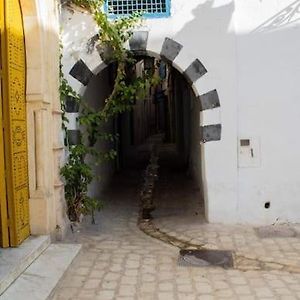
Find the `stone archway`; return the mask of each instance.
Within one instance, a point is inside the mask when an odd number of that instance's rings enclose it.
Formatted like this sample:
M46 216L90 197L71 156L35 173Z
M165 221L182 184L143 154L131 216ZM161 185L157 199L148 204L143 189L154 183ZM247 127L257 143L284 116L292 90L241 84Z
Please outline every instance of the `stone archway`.
M147 48L148 44L148 38L149 32L145 31L135 31L129 43L130 51L136 54L154 57L159 57L167 61L185 77L195 94L200 103L202 113L205 114L205 111L215 109L220 107L220 102L217 90L215 89L203 94L199 91L199 87L193 84L208 72L199 59L192 60L186 69L180 62L176 62L176 59L183 49L183 45L170 38L166 37L162 45L160 52L156 53ZM74 64L68 72L68 73L81 84L78 86L73 86L74 89L78 91L80 95L83 95L85 90L88 86L91 79L108 66L105 63L100 61L100 56L90 61L90 67L85 63L84 58L79 57L78 61ZM220 123L216 124L200 125L201 142L204 143L213 141L217 141L221 139L221 131L222 127ZM185 56L185 61L189 61L189 58ZM70 129L74 130L75 128Z
M148 56L165 59L186 78L196 97L200 104L200 138L201 157L198 158L201 162L201 177L205 206L205 214L208 221L213 221L220 220L220 215L216 205L219 201L216 192L216 187L219 183L215 176L215 171L219 168L216 164L215 155L218 155L219 151L222 147L226 134L221 123L221 104L222 102L216 89L220 84L214 74L204 65L210 65L209 62L204 63L187 47L171 35L166 37L161 38L156 31L149 30L141 30L135 32L128 46L131 51L144 54ZM75 7L67 7L62 9L62 34L63 54L62 58L63 72L65 77L76 92L83 96L92 79L108 66L101 59L98 52L89 48L90 42L97 32L93 18L90 14ZM77 112L68 114L70 122L70 129L75 139L78 134L76 123Z

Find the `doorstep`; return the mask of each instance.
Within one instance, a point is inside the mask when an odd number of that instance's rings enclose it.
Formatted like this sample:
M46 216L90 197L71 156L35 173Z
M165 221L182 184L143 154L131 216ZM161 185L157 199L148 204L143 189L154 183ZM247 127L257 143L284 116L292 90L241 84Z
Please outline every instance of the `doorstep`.
M77 244L51 244L8 288L0 297L1 300L44 300L48 299L55 287L81 249L81 245Z
M0 249L0 295L25 271L32 262L44 252L50 244L50 236L30 236L27 240L22 243L18 248L14 248Z

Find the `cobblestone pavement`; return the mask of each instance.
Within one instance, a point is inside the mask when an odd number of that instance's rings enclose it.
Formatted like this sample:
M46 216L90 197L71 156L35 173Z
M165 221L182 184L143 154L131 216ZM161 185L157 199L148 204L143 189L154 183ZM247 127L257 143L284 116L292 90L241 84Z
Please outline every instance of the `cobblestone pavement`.
M136 176L132 174L119 180L105 197L107 199L105 208L97 217L97 226L87 224L83 225L72 239L83 244L83 249L71 266L61 281L51 297L52 300L72 299L76 300L83 299L105 300L110 299L139 299L143 300L152 299L164 300L175 299L179 300L200 299L300 299L300 273L291 273L280 270L252 270L248 271L234 270L227 270L215 267L183 267L178 265L178 248L166 244L147 236L137 228L138 209L137 202ZM174 203L169 215L162 208L158 207L156 224L161 226L171 234L187 239L194 239L198 242L205 243L217 248L232 249L256 258L280 259L285 263L299 265L300 243L299 238L259 239L252 228L246 227L211 225L203 224L199 216L190 217L191 210L183 211L181 215L173 216L176 211Z
M177 175L175 171L163 171L160 177L156 192L156 209L153 222L156 227L170 236L192 244L201 245L208 249L233 250L236 256L244 259L244 262L237 261L241 269L260 269L259 263L263 263L264 267L268 269L287 269L300 274L300 226L291 224L276 225L254 228L249 226L237 225L209 224L204 221L203 217L203 205L199 189L194 185L193 181L186 178L185 174L179 171Z

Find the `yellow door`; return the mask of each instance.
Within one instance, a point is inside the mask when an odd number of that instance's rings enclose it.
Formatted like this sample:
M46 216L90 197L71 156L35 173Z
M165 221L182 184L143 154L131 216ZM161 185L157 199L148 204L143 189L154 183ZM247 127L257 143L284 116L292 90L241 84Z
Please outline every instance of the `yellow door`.
M1 160L1 148L0 151L0 165L2 170L5 174L5 181L1 175L1 219L2 237L5 224L5 214L4 209L7 204L7 220L10 246L18 246L30 235L29 220L29 199L28 176L28 164L26 120L26 102L25 95L26 77L25 48L22 15L19 0L0 0L1 28L1 55L2 67L1 71L2 103L2 121L3 126L4 162L5 167L4 169ZM2 203L3 197L6 197L6 203ZM7 189L3 189L3 180ZM0 147L1 145L1 133L0 135Z
M9 245L9 235L8 231L7 212L6 186L5 183L5 172L4 151L4 142L3 135L2 108L3 99L2 94L2 74L1 69L2 71L1 62L1 55L0 58L0 247L8 247ZM2 30L2 27L0 24L0 34ZM0 36L0 46L1 44L1 34Z

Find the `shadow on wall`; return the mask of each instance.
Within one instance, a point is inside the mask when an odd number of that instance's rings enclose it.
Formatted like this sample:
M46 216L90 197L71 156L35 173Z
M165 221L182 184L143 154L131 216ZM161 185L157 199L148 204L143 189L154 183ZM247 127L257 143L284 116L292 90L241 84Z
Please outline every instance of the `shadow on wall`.
M206 0L203 4L199 4L196 8L193 9L192 13L194 17L191 21L184 26L180 32L175 35L175 41L183 41L187 42L186 37L191 37L189 42L194 43L200 40L200 43L207 34L207 33L211 33L210 38L213 40L217 38L225 35L227 36L229 32L229 26L231 21L235 6L233 1L227 1L228 3L220 6L216 5L217 1L213 0ZM200 61L202 56L199 56Z
M266 218L263 222L273 221L275 216L290 219L287 215L292 215L285 208L296 203L296 195L300 193L300 161L292 158L299 157L300 143L295 142L296 128L300 128L300 87L298 82L300 77L300 25L300 0L295 1L283 8L284 1L272 4L266 1L253 1L249 7L249 15L247 16L248 6L242 1L230 1L226 4L218 6L219 1L209 0L193 9L194 18L183 27L173 38L180 43L203 62L209 72L195 84L205 89L216 88L220 96L222 119L222 139L218 146L219 155L211 154L201 160L210 164L209 174L214 174L214 178L207 178L211 185L229 187L236 195L239 190L241 217L253 222ZM259 137L261 142L260 151L261 165L255 169L243 168L238 171L237 137ZM267 198L273 200L272 212L266 215L263 204ZM228 210L237 210L237 203L228 204ZM292 189L289 195L284 194L288 186ZM273 10L273 17L263 19L270 15ZM232 186L233 182L238 182L238 186ZM282 173L286 174L283 181ZM280 147L277 146L280 138ZM281 199L287 199L284 203Z
M84 94L84 99L88 104L91 107L96 110L100 109L104 106L104 102L109 96L113 88L113 80L111 74L111 68L107 67L96 76L92 78ZM97 165L93 163L93 170L98 178L94 179L89 188L89 194L96 198L101 199L102 193L109 183L110 179L114 172L114 161L109 161ZM110 142L104 141L98 141L95 146L95 149L100 152L106 152L111 149L112 146ZM113 126L113 121L109 121L108 123L104 125L103 130L108 133L112 133L114 131ZM92 162L95 159L91 157Z
M243 0L231 1L202 0L193 11L193 19L171 38L183 45L185 50L201 60L209 72L194 84L204 93L216 88L220 96L221 110L214 110L213 118L210 118L210 112L201 113L209 116L207 125L222 123L222 139L216 146L211 144L206 148L214 149L216 153L209 152L203 160L209 168L208 176L209 186L217 203L223 196L220 191L213 190L212 186L223 187L224 194L232 200L223 215L233 216L232 212L237 210L237 189L241 190L240 197L251 203L250 199L258 199L257 207L262 206L258 197L275 199L286 198L278 188L283 185L281 174L285 171L287 180L294 183L300 180L300 161L291 161L293 156L297 157L300 150L300 143L295 143L295 131L291 129L300 127L299 105L300 89L298 82L300 75L300 47L299 11L300 1L294 1L283 9L282 5L289 0L276 1L250 1L246 5ZM238 136L258 136L261 141L261 166L255 170L247 168L238 170L237 141ZM170 19L170 23L181 21L181 11ZM253 215L257 212L261 215L261 211L252 207ZM278 137L280 137L280 151L273 151L278 149ZM263 18L271 15L271 10L275 14L270 18ZM240 204L246 210L250 208L246 205ZM300 192L297 188L293 188L296 194ZM283 108L285 117L283 122Z
M300 145L295 138L298 134L300 123L300 108L299 104L300 94L299 80L300 76L300 45L299 41L300 31L300 1L298 0L283 8L278 5L272 17L259 22L249 30L249 33L237 35L239 86L238 90L239 136L247 137L251 136L260 138L260 157L261 163L260 168L253 172L248 168L239 170L239 185L240 205L242 212L250 221L254 220L271 223L278 218L282 220L300 220L296 213L299 203L297 196L300 192L300 163L299 158ZM271 201L271 210L265 210L264 205L265 201ZM250 203L255 199L254 207Z
M215 0L208 0L203 3L198 5L192 10L193 18L174 36L174 40L182 44L186 50L200 60L209 72L199 79L194 85L200 87L201 95L215 88L218 92L221 103L221 111L235 110L234 103L227 101L225 107L223 107L222 99L236 99L235 62L235 38L231 26L233 14L235 6L233 1L229 1L225 4L219 5ZM206 182L206 163L205 165L206 158L205 153L201 151L200 141L201 137L200 130L192 130L191 135L191 166L190 171L200 187L205 190ZM230 156L236 151L236 131L235 120L231 118L225 125L222 118L222 134L221 143L225 140L231 139L230 146L223 152L232 151L227 155ZM192 123L199 122L203 122L203 125L214 125L221 123L220 110L206 111L200 114L200 119L205 114L209 115L211 113L217 115L217 119L210 120L204 124L204 120L199 120L199 106L197 102L193 108L192 112L193 118ZM232 168L237 168L235 159L232 163ZM198 107L198 112L195 111Z
M254 29L244 33L239 31L239 26L242 21L239 15L236 21L236 34L234 34L234 27L232 23L233 13L235 13L235 3L231 1L224 5L219 6L216 0L208 0L197 6L193 11L194 18L188 23L174 36L174 40L180 42L201 60L208 70L207 74L199 80L199 86L204 81L203 86L205 90L207 85L213 84L220 96L222 111L223 130L222 138L228 138L227 131L228 123L223 121L232 118L236 106L251 106L249 113L254 121L247 129L257 131L270 130L264 120L267 114L273 126L283 133L283 128L278 120L282 118L282 108L276 111L275 107L281 105L295 107L296 99L300 97L300 88L296 81L300 76L300 65L299 61L300 45L297 41L300 35L300 0L295 1L256 27L254 19L253 24ZM254 106L261 112L255 116L251 116ZM243 129L243 118L239 118L241 127ZM256 6L261 5L261 9L266 9L262 2ZM237 132L230 129L236 138ZM274 109L270 115L270 105ZM292 118L286 122L294 122ZM213 76L214 83L210 83ZM225 99L226 103L221 102Z
M283 9L278 13L273 16L258 27L253 31L253 33L270 31L276 29L283 29L287 26L291 25L300 21L300 1L298 0L297 0Z

